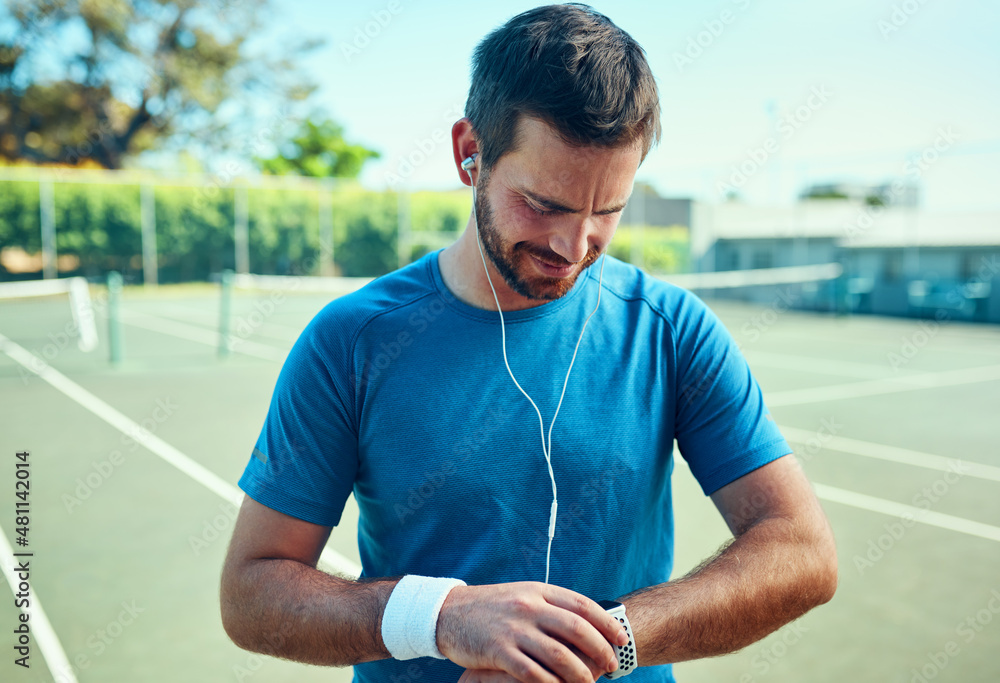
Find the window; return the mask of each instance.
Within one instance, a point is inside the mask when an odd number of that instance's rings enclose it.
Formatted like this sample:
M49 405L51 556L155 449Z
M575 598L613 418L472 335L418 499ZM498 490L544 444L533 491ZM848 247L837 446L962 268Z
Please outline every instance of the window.
M752 269L764 269L773 267L774 259L774 252L772 247L758 247L754 249L752 256Z

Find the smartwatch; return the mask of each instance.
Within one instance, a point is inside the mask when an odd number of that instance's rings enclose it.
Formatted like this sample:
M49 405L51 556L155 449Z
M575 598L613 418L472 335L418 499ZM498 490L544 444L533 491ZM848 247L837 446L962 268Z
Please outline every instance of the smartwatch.
M633 634L630 623L626 615L626 608L621 602L608 600L602 600L597 603L621 623L628 637L627 643L623 646L614 645L619 666L616 671L604 674L604 678L614 679L626 676L633 672L637 666Z

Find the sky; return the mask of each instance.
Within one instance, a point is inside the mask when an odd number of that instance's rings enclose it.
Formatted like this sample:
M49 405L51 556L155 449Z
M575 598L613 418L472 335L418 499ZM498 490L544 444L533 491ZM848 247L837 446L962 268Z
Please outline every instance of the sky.
M945 210L1000 210L1000 22L1000 3L990 0L843 0L837 3L791 0L730 0L689 2L591 2L643 45L660 91L663 137L636 174L666 196L716 201L733 189L751 204L789 203L805 185L823 182L884 182L901 179L919 183L924 207ZM536 3L509 1L479 3L444 0L357 0L351 3L314 0L283 0L273 26L276 34L324 37L328 44L311 55L303 65L320 86L315 100L345 126L348 138L378 150L383 157L366 165L361 181L376 188L395 183L410 189L447 189L460 187L450 148L450 128L465 106L473 48L489 31Z

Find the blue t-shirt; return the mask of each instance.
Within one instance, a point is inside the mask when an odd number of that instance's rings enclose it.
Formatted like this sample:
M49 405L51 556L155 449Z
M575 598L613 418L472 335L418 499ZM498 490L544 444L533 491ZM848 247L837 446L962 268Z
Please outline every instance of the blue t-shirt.
M441 278L437 251L326 305L302 332L281 370L262 431L238 485L264 506L319 525L338 525L347 496L353 492L360 510L358 542L365 578L411 574L459 578L471 585L544 579L552 487L542 447L542 430L536 411L511 380L503 361L499 313L470 306L453 296ZM552 434L551 461L558 490L557 527L551 551L550 581L599 601L669 580L673 559L673 520L670 480L674 439L706 495L790 451L770 416L744 358L721 322L697 297L610 256L605 265L600 306L586 328ZM505 312L507 356L512 372L543 414L546 436L582 325L597 303L600 261L596 261L564 297L524 310ZM456 682L463 670L451 661L423 658L406 661L387 659L355 666L355 682ZM631 681L673 681L670 665L637 669Z

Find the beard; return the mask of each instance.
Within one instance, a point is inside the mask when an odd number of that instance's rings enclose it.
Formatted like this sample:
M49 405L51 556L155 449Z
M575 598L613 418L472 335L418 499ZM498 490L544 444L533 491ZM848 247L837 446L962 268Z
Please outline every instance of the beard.
M544 248L526 242L508 243L495 221L495 214L489 201L487 191L489 176L484 172L480 177L480 188L477 192L475 209L477 227L484 251L511 290L526 298L534 300L552 300L560 298L572 289L580 275L600 257L600 251L592 245L574 273L566 277L549 277L539 273L531 260L532 255L546 263L558 266L570 265L564 258Z

